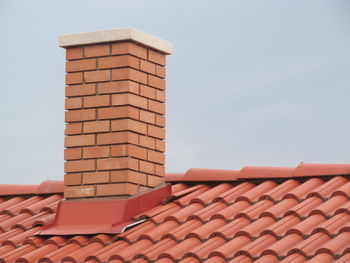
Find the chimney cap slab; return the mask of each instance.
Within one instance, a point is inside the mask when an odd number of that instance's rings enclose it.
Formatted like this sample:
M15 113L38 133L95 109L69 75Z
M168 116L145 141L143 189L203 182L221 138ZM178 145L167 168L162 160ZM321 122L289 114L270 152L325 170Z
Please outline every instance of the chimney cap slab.
M121 29L116 29L84 33L73 34L63 35L59 37L59 45L64 48L73 46L103 43L132 40L133 41L149 47L153 48L166 54L171 54L173 50L173 45L169 42L134 28L119 28Z

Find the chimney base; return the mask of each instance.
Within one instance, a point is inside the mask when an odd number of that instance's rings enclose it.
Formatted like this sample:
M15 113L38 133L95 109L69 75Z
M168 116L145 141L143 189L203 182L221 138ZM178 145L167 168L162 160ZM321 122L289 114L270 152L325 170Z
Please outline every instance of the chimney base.
M68 235L91 234L105 233L106 234L115 234L122 233L126 227L136 223L133 219L136 216L159 205L171 195L171 188L169 184L164 185L166 186L154 189L141 195L126 199L113 199L77 200L67 200L61 201L58 205L54 223L46 226L42 230L38 235Z

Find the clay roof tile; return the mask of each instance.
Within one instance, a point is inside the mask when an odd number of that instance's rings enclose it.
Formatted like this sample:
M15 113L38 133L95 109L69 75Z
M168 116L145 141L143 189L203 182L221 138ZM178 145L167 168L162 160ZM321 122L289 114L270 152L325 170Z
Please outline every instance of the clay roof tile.
M299 164L296 168L261 167L248 166L240 170L191 169L187 173L166 175L172 185L172 193L169 199L157 206L133 217L137 224L118 234L83 234L71 236L38 236L39 231L45 226L54 222L58 205L62 199L63 183L48 181L40 185L24 186L20 185L8 186L0 185L0 262L27 263L31 262L48 263L60 262L99 263L155 263L185 263L284 262L346 262L350 260L350 203L349 199L350 187L350 165Z

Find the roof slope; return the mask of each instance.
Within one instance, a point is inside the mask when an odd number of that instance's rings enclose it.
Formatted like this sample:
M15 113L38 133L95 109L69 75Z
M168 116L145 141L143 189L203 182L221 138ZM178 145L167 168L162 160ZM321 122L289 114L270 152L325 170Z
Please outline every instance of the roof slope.
M22 185L20 195L7 191L0 199L0 262L86 262L90 263L103 262L119 263L124 262L142 263L151 262L163 263L236 262L350 262L350 187L349 166L335 166L325 173L326 166L300 168L276 168L246 167L239 171L191 170L185 174L168 175L168 180L173 182L171 200L138 216L135 220L147 218L145 222L118 235L86 235L62 237L56 236L34 236L41 230L42 226L53 221L56 207L62 196L53 185L37 191L35 187L23 192Z

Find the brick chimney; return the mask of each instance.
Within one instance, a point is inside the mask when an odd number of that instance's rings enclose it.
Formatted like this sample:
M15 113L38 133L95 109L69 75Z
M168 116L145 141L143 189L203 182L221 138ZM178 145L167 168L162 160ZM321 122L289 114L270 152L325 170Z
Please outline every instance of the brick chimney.
M59 40L60 46L66 48L66 81L65 120L66 124L65 133L65 177L64 181L65 185L64 195L66 199L103 197L122 198L130 197L157 187L163 185L165 149L165 55L172 53L172 47L170 43L135 29L127 28L104 31L60 36Z

